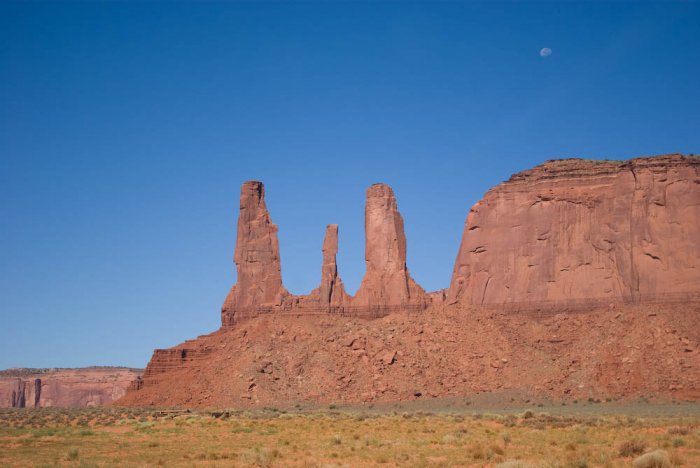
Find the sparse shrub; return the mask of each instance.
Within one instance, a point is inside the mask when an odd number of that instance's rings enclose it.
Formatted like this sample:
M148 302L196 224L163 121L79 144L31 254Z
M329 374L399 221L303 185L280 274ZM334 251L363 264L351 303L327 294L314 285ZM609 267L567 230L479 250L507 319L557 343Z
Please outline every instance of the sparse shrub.
M342 440L339 434L335 434L332 438L331 440L331 444L334 445L341 445L342 441Z
M522 419L529 419L534 417L534 415L533 411L529 410L525 412L522 417L524 418Z
M253 429L249 427L245 426L241 426L243 427L236 427L231 430L232 433L252 433L253 431Z
M77 460L79 457L79 453L78 449L74 448L73 448L68 451L67 458L68 460L73 461Z
M504 454L504 450L501 446L497 445L492 445L490 448L490 450L493 454L502 455Z
M385 464L389 462L388 458L384 455L380 455L374 460L379 464Z
M690 433L690 429L687 427L683 427L680 426L676 427L672 427L668 429L667 433L671 435L687 435Z
M646 447L646 443L639 439L632 439L622 443L619 448L618 453L620 457L628 457L638 455L642 453Z
M675 438L672 443L674 447L681 447L685 445L685 441L681 438Z
M685 465L686 462L678 453L674 452L670 454L670 461L673 467L681 466Z
M637 458L633 462L633 468L670 468L671 464L667 452L660 450L656 450L645 454Z
M483 449L479 446L472 446L469 450L470 455L472 459L477 460L481 460L485 458L485 455Z

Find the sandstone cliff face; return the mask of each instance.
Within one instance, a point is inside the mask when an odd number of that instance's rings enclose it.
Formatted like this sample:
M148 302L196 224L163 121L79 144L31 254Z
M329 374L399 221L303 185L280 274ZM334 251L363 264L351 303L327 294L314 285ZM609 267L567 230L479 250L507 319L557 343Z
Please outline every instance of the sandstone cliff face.
M320 286L307 295L294 296L288 293L282 284L277 229L272 222L264 201L264 188L262 182L245 182L242 188L236 245L234 258L238 273L238 281L228 294L221 311L222 326L228 327L247 319L270 313L286 313L308 315L335 314L369 318L381 317L393 311L406 310L419 311L425 309L430 302L430 296L410 277L406 264L406 241L403 223L392 189L385 184L375 184L368 189L365 214L366 252L367 270L357 295L353 297L346 293L338 271L336 260L338 249L338 225L327 225L322 251L323 257Z
M603 162L574 159L549 162L519 174L489 191L469 212L448 295L448 303L474 304L509 304L520 307L537 306L585 305L595 303L685 300L698 297L700 280L700 158L670 155L619 162Z
M101 367L77 369L11 369L0 372L0 407L30 408L41 407L76 407L99 406L105 405L125 395L130 384L143 370L138 369Z

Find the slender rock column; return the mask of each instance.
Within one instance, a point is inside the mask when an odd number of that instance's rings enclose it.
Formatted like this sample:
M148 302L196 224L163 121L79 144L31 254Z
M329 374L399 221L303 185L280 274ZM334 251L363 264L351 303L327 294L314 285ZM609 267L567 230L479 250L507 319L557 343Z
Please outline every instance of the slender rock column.
M321 276L321 282L319 290L319 301L322 306L326 306L330 309L333 306L341 305L345 300L347 296L341 279L338 274L336 258L338 249L338 224L331 224L326 227L326 232L323 244L323 262Z
M389 309L394 306L414 305L418 307L425 307L429 300L424 290L411 278L406 265L406 241L403 220L397 208L396 200L392 189L384 184L374 184L367 191L365 214L365 226L366 246L365 250L366 272L359 289L353 301L353 307L373 306L379 309Z
M248 181L241 186L240 211L237 228L237 236L234 259L237 269L237 282L228 295L222 308L222 321L223 325L232 324L234 315L239 312L248 313L251 308L262 309L279 306L287 293L282 284L279 245L277 235L277 226L272 222L264 200L264 186L262 182Z

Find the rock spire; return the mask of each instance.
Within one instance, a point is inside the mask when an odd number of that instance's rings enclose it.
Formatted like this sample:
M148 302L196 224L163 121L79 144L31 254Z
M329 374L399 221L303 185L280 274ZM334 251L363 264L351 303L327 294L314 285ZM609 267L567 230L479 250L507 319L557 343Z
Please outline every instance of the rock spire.
M341 305L345 303L347 296L342 281L339 276L336 259L338 248L338 224L329 224L327 227L322 249L323 255L323 261L321 275L321 283L319 289L319 300L320 304L329 306L336 305Z
M374 184L367 190L365 212L365 233L366 241L365 250L366 272L359 289L353 300L353 306L394 306L413 305L424 306L428 301L425 291L411 278L406 265L406 240L403 219L399 212L393 190L386 184Z
M242 184L240 196L240 209L237 227L237 236L234 256L237 272L237 282L228 295L222 308L222 315L234 315L235 311L245 312L251 309L273 308L280 305L287 293L282 284L279 245L277 235L277 226L272 222L264 200L264 186L262 182L249 181Z

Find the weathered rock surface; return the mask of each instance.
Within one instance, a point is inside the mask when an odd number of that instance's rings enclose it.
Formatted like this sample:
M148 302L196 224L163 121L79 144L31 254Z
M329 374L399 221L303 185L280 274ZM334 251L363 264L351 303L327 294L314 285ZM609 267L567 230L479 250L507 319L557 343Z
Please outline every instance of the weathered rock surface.
M128 387L141 373L143 369L136 369L116 367L93 367L74 369L11 369L0 371L0 407L30 408L39 407L81 407L105 405L125 395Z
M566 399L597 398L635 398L651 394L663 399L700 397L700 383L696 377L700 361L700 159L672 155L618 162L595 162L575 159L549 162L519 174L488 192L470 211L449 289L426 294L411 278L406 267L406 239L392 190L381 184L368 189L366 212L366 274L355 298L344 293L335 260L338 246L338 227L328 226L324 242L321 286L305 297L288 295L278 279L279 261L275 230L264 206L261 183L251 212L244 186L238 242L251 247L263 264L251 266L248 278L260 278L260 288L255 280L237 284L224 305L221 330L169 349L156 351L143 376L118 403L129 405L238 406L291 405L298 402L352 403L401 401L438 397L470 397L485 392L506 397ZM236 254L240 275L243 260Z
M322 251L323 257L320 286L307 295L290 295L282 285L280 256L276 227L272 222L264 200L264 185L260 182L247 182L242 185L236 245L234 258L238 273L238 281L228 294L221 311L222 327L232 326L244 320L270 313L278 314L285 313L309 315L322 314L334 314L370 318L380 317L393 311L406 310L419 311L425 309L430 302L430 296L410 277L406 264L406 241L403 224L392 189L385 184L375 184L368 189L365 218L367 272L355 298L346 293L339 275L336 260L338 249L338 225L327 225Z
M338 241L338 227L335 223L327 226L322 250L323 254L323 261L321 275L321 284L318 292L320 305L328 305L329 312L332 307L342 306L347 301L347 296L341 279L338 273L337 263Z
M130 392L116 404L199 407L291 407L297 404L346 404L428 400L436 397L473 398L488 392L501 403L516 397L517 402L550 400L567 401L592 399L635 399L652 395L662 400L700 398L700 382L696 377L700 362L700 303L663 305L633 304L571 313L525 311L517 314L496 312L481 307L453 306L433 306L424 314L395 313L372 321L344 316L296 316L288 314L270 314L248 320L168 350L157 352L146 369L143 388Z
M352 301L353 307L386 307L387 311L400 309L424 309L430 301L424 290L411 278L406 265L406 240L403 219L398 211L395 197L391 188L384 184L374 184L368 189L365 211L365 229L366 245L365 250L366 272L359 289Z
M222 308L222 321L224 325L233 323L236 316L256 315L258 310L272 310L281 306L283 300L288 294L282 285L279 246L277 235L277 226L272 223L264 198L264 184L256 181L248 181L241 186L240 204L234 260L237 270L237 281L226 298Z
M474 305L507 304L519 307L539 307L582 306L615 302L637 302L700 299L700 158L669 155L621 162L588 161L577 159L549 161L531 170L522 172L489 191L469 212L448 295L448 302Z

